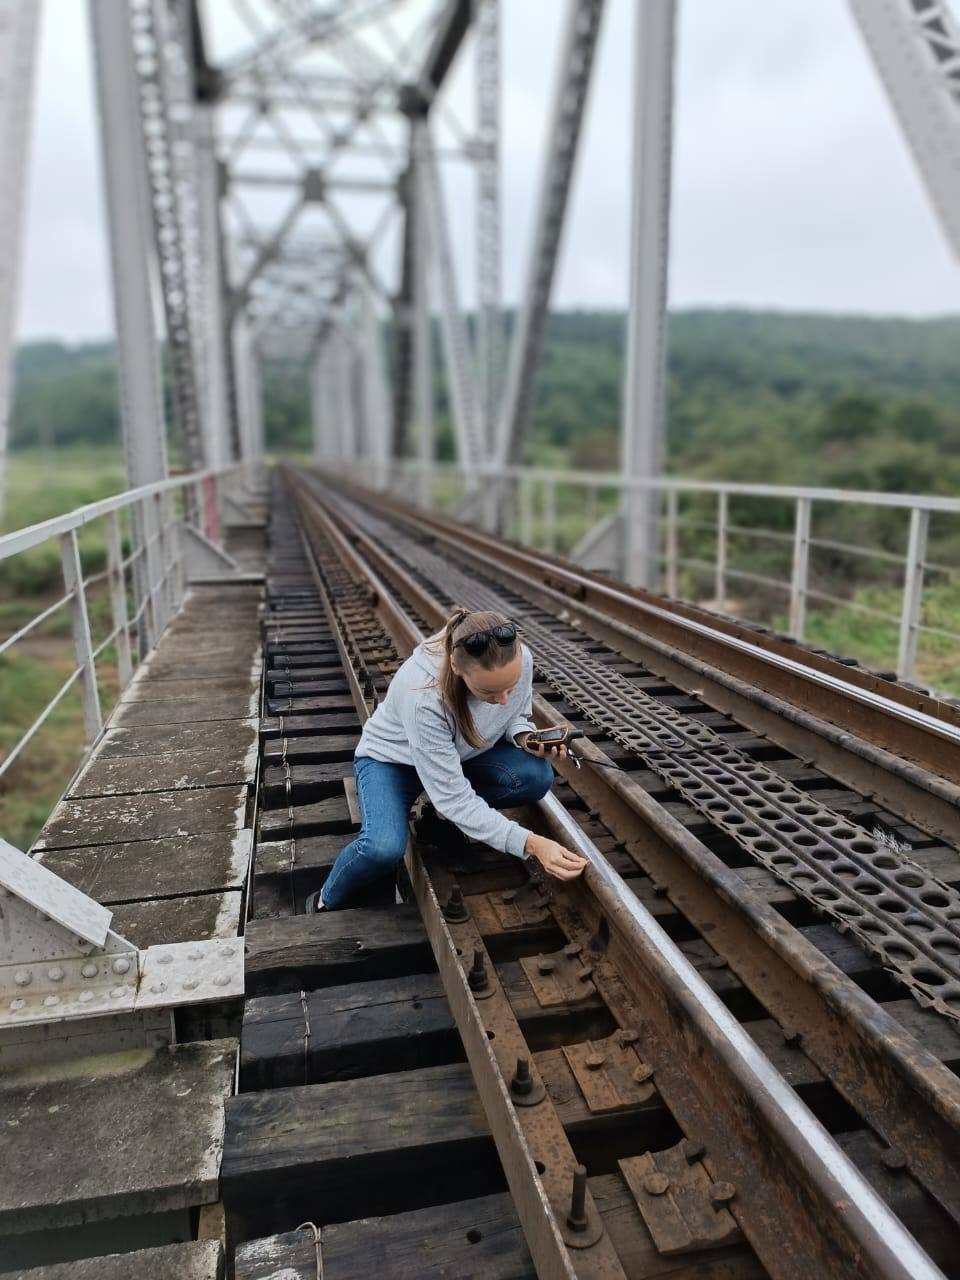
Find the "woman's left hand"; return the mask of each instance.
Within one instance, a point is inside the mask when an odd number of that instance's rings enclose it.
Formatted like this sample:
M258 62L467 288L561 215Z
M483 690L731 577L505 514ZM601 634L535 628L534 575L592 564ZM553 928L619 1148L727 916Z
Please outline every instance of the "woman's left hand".
M548 746L542 743L534 746L527 746L530 733L526 732L518 735L517 743L522 749L530 754L541 757L549 756L565 760L568 754L566 745L554 746ZM547 726L554 728L566 728L566 725Z

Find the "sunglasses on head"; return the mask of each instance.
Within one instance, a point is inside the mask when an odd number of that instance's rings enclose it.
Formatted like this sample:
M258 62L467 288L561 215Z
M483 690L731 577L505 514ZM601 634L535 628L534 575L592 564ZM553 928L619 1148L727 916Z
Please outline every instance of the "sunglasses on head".
M476 632L455 642L453 648L463 646L467 653L474 657L480 657L486 650L492 638L499 646L506 647L512 644L516 639L519 630L516 624L511 621L497 626Z

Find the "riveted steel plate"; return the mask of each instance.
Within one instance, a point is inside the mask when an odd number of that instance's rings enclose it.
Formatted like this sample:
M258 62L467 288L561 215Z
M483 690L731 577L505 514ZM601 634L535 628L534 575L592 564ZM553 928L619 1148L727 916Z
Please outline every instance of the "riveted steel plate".
M489 894L487 898L491 909L504 930L512 930L544 922L549 916L550 891L546 886L538 882L530 882L522 887Z
M0 887L58 923L77 938L92 946L102 946L106 938L113 913L5 840L0 839ZM0 939L0 959L5 944Z
M638 1051L638 1040L636 1032L620 1029L608 1037L562 1047L562 1052L576 1079L587 1105L593 1114L609 1114L630 1108L647 1101L654 1095L653 1068Z
M541 1006L550 1007L573 1003L596 994L596 988L592 980L592 968L585 960L580 946L574 943L566 946L558 951L537 956L521 958L520 964Z

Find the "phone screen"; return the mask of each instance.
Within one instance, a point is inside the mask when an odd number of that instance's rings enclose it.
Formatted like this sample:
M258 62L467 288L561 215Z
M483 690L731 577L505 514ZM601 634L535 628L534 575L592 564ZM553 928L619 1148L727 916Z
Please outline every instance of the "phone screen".
M545 742L562 741L566 734L566 729L551 729L539 731L536 736L538 741Z

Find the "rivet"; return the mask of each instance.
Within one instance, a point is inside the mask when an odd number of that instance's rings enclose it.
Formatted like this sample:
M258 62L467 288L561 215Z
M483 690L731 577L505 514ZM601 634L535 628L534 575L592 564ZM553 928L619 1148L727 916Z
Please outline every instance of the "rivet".
M585 1060L586 1066L591 1070L599 1070L606 1062L606 1057L601 1053L595 1053L588 1056Z
M81 966L81 975L88 978L96 976L98 972L98 968L97 964L88 961Z
M715 1208L719 1208L733 1199L736 1193L736 1189L735 1185L729 1182L716 1182L711 1185L710 1190L710 1199Z
M62 980L64 976L64 970L59 966L53 966L47 970L47 976L50 981L58 982Z
M47 1006L53 1006L59 1003L60 997L55 994L49 994L44 999L43 1003Z
M694 1139L686 1139L683 1144L683 1153L687 1163L691 1165L705 1155L706 1148L703 1143Z
M18 970L15 974L15 978L14 979L17 986L22 987L28 986L32 980L32 973L27 970Z
M639 1041L639 1032L631 1028L625 1028L620 1031L619 1036L619 1042L622 1047L626 1047Z
M199 984L198 979L190 977L183 980L181 984L184 989L191 990L195 989Z
M126 995L128 989L126 985L120 985L110 990L110 996L113 998L121 998Z
M653 1196L659 1196L665 1193L670 1185L670 1181L667 1175L661 1172L658 1171L647 1174L643 1179L642 1184L644 1190L649 1194Z
M556 964L554 960L548 957L538 957L537 965L538 971L541 975L549 975L555 970Z
M12 999L10 1006L11 1010L15 1012L22 1010L26 1006L27 1002L24 998L20 997Z
M160 955L158 962L165 965L173 962L173 956L169 953L165 953Z
M167 984L161 981L158 981L151 984L150 988L151 994L159 994L166 990L167 990Z
M114 973L121 975L126 974L130 968L130 961L125 957L120 957L113 961L112 968Z
M905 1154L900 1150L896 1148L889 1148L882 1153L881 1160L886 1167L892 1171L899 1171L905 1169L907 1165L907 1160Z
M654 1074L654 1070L653 1066L647 1063L642 1063L633 1070L633 1080L637 1083L644 1083L649 1080Z
M517 896L517 891L512 889L506 891L501 894L501 901L504 903L510 903L514 902Z
M235 948L231 945L222 948L222 955L226 957L232 957L235 953Z
M187 953L188 959L195 962L201 960L203 954L201 950L194 948Z
M222 973L215 976L213 980L214 985L221 986L225 986L229 984L230 980L230 974Z
M86 989L79 994L79 1001L82 1003L86 1003L94 998L94 991Z
M569 943L564 948L564 953L568 958L573 958L581 954L582 950L582 946L577 943Z

